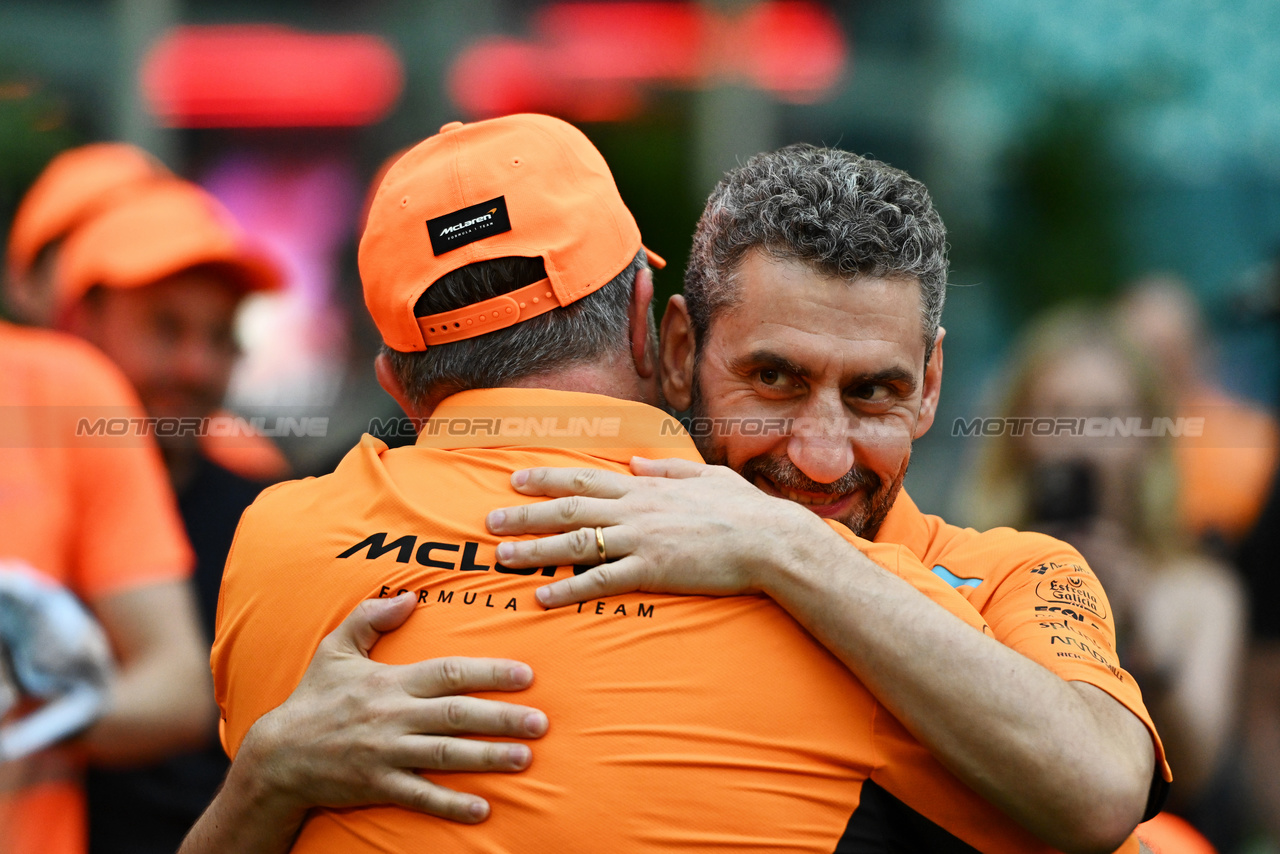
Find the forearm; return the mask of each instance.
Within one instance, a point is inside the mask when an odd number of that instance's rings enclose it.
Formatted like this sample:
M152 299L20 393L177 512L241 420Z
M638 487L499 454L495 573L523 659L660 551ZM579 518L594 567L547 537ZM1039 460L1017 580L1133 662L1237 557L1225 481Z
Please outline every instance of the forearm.
M269 777L259 765L250 739L246 739L221 788L204 813L189 832L179 850L179 854L220 854L231 851L241 854L283 854L290 849L306 815L306 807L291 802L272 786Z
M215 734L216 714L209 674L196 649L184 653L150 656L123 668L113 685L107 712L82 737L93 762L109 764L140 764L159 759L179 751L200 746Z
M965 624L900 578L873 563L837 535L823 536L816 529L788 538L788 550L775 555L773 571L762 577L761 586L857 675L883 703L953 773L1040 838L1065 850L1104 850L1123 839L1140 818L1153 765L1152 744L1141 722L1095 688L1065 681L1029 659ZM1131 719L1117 724L1115 710Z

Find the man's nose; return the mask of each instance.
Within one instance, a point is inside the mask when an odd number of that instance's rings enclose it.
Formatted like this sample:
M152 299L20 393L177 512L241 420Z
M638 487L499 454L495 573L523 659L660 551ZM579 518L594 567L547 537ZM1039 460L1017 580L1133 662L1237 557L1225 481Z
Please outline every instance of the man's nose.
M787 457L800 471L812 480L822 483L834 482L852 469L854 461L849 415L838 393L812 396L793 424L793 430L787 445Z
M202 386L217 382L223 370L226 359L219 349L203 341L195 340L184 340L173 355L174 361L172 367L174 371L182 381L188 384Z

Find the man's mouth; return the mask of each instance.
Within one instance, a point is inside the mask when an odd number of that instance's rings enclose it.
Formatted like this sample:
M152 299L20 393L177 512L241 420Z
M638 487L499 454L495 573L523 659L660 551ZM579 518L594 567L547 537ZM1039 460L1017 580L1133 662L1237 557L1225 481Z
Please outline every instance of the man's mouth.
M793 490L787 487L776 484L763 475L757 475L754 480L754 484L765 493L792 501L808 508L819 516L828 517L842 516L851 509L856 499L858 490L836 493L818 493Z

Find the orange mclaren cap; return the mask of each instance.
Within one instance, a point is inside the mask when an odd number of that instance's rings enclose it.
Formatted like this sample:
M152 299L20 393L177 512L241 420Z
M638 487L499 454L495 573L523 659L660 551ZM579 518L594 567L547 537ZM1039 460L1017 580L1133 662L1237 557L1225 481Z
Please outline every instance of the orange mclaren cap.
M201 264L223 265L246 290L274 290L283 283L282 273L274 261L248 237L225 208L213 196L191 182L172 178L141 190L95 216L74 231L63 246L57 273L58 304L65 306L77 300L96 284L111 287L140 287Z
M622 201L606 162L587 138L573 126L547 115L521 114L467 124L453 122L400 157L388 171L374 197L358 252L367 308L388 347L409 353L501 329L581 298L599 289L626 268L642 247L638 225ZM457 310L419 319L413 308L425 290L446 274L472 263L509 256L542 257L548 278L512 292ZM651 266L665 267L665 261L646 249Z
M141 149L125 143L96 143L68 150L55 157L35 181L21 202L14 219L9 239L7 257L10 274L17 277L27 274L43 247L67 234L96 211L119 191L158 178L167 177L171 174L161 162Z

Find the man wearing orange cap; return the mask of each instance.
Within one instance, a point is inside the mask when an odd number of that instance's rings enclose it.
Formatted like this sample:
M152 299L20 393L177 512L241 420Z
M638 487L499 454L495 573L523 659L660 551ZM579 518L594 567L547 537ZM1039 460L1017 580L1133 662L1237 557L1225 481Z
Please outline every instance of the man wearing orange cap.
M112 202L149 183L169 177L170 173L158 160L141 149L126 143L105 142L86 145L63 152L52 160L25 195L15 215L8 242L5 299L8 310L22 323L50 327L54 320L56 292L54 274L62 241L79 225Z
M484 511L508 497L511 473L531 465L579 465L620 473L637 453L697 460L690 439L645 403L658 401L648 305L652 292L638 233L600 157L577 131L546 117L510 117L468 126L449 126L398 161L380 188L360 250L366 300L390 350L378 359L378 379L422 427L416 447L392 451L369 437L329 477L272 488L244 515L225 578L213 664L227 747L235 752L254 721L284 700L303 677L309 653L362 597L408 593L424 612L378 643L379 660L411 662L427 655L505 652L530 660L541 677L530 696L554 721L533 772L498 785L481 778L458 778L501 804L480 833L387 808L314 812L294 845L295 850L410 850L427 837L433 850L466 850L482 841L496 849L596 850L602 839L622 850L677 849L695 844L830 851L838 844L874 843L890 808L864 783L869 776L933 822L937 840L966 841L985 850L1040 850L1040 844L943 771L859 686L763 597L687 598L628 593L573 610L540 611L532 592L565 569L552 565L516 569L496 559L499 538L482 526ZM949 583L900 546L873 545L836 526L822 528L865 550L858 573L877 595L940 610L952 648L930 655L958 661L980 682L1029 671L1038 690L1058 678L971 628L988 630ZM285 850L307 804L266 796L282 782L237 776L235 765L223 793L184 850ZM254 823L235 822L237 799L260 804ZM1137 778L1146 787L1152 743L1135 717L1145 754ZM770 519L807 512L788 502L773 502ZM602 529L594 529L595 561L609 561Z

